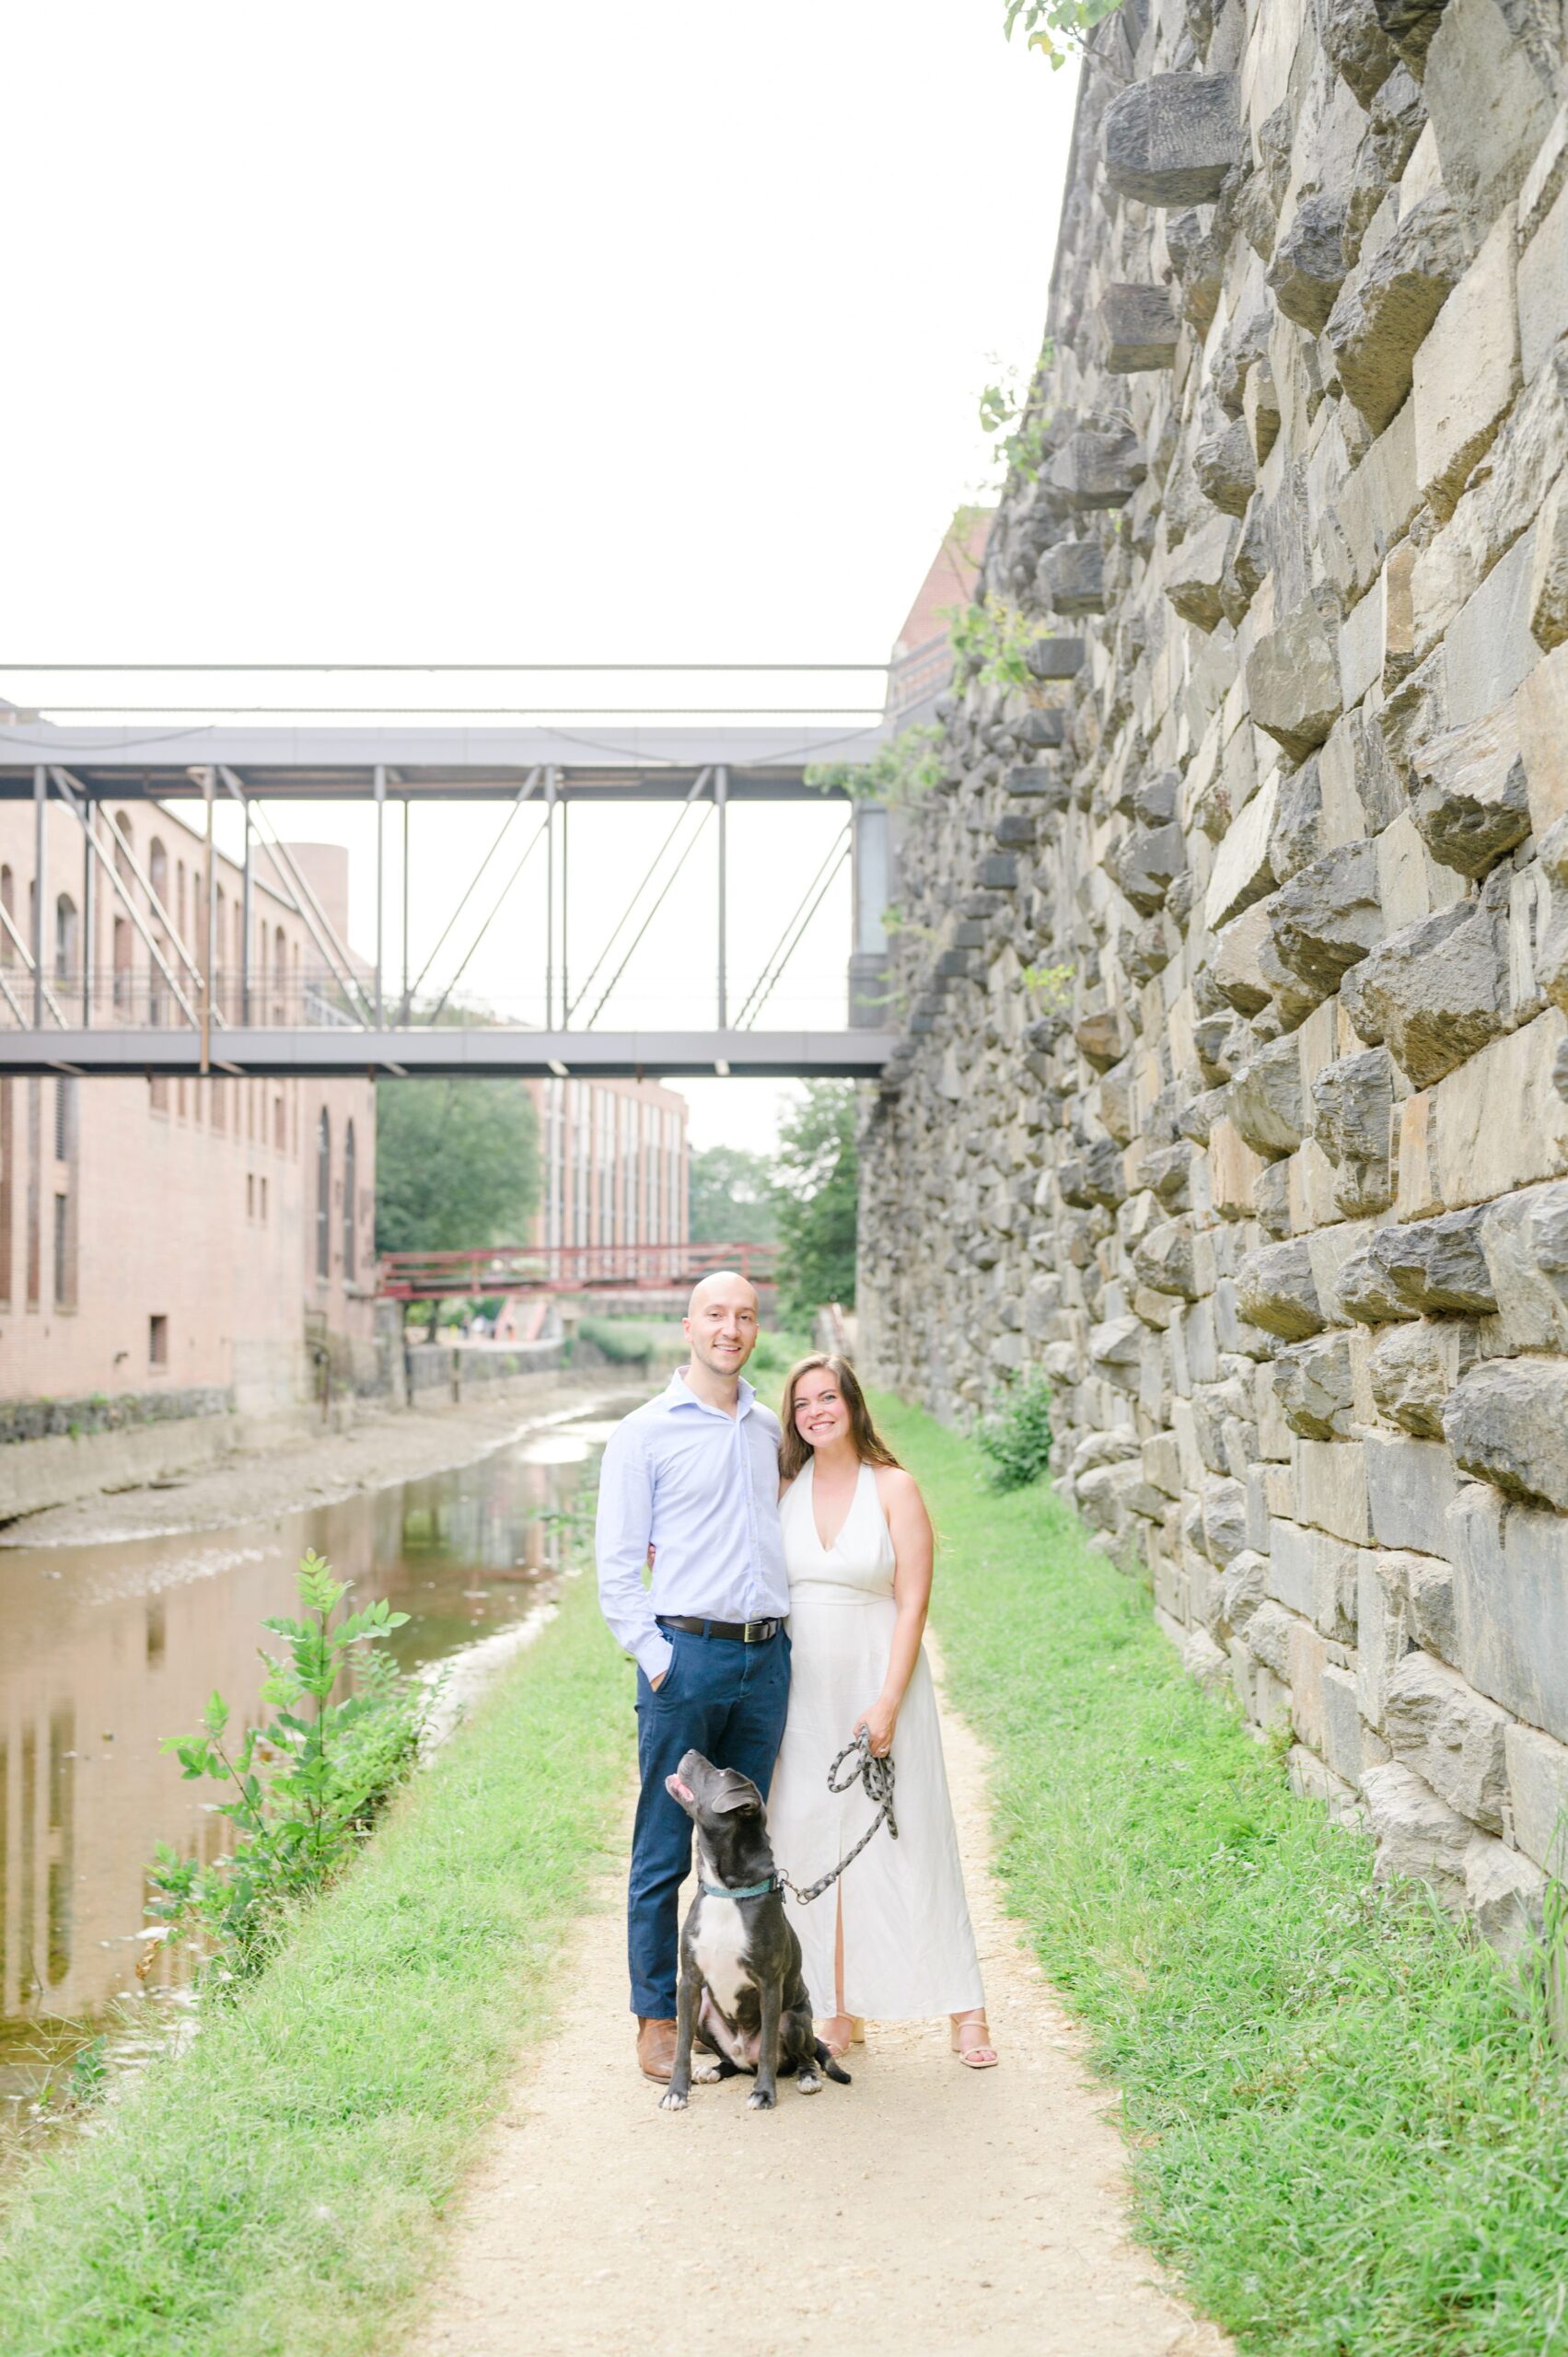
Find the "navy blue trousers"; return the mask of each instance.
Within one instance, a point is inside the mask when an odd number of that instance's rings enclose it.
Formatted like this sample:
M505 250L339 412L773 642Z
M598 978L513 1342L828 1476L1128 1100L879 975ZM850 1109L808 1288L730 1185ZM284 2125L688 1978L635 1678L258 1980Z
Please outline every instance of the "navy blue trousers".
M632 1851L628 1913L631 2010L641 2016L668 2019L675 2015L679 1956L679 1890L691 1863L692 1821L664 1788L685 1751L694 1747L717 1766L735 1768L768 1794L784 1730L789 1689L789 1640L782 1631L768 1642L754 1644L674 1630L668 1632L674 1652L669 1670L656 1692L640 1666L636 1673L641 1785Z

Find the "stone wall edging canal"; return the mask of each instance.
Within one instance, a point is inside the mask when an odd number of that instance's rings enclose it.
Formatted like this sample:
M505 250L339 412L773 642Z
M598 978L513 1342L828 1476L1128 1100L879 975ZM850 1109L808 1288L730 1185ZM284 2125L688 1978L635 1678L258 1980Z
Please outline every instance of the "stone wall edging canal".
M900 926L889 957L907 1031L865 1125L862 1215L863 1363L875 1378L967 1422L1017 1370L1040 1369L1055 1389L1058 1483L1112 1555L1149 1566L1161 1620L1199 1678L1231 1684L1259 1725L1289 1724L1296 1784L1371 1824L1384 1868L1420 1872L1506 1946L1538 1907L1568 1791L1568 82L1559 0L1126 0L1084 71L1042 366L980 579L997 640L1017 651L1019 616L1055 633L1028 653L1029 686L996 684L970 656L945 706L942 783L895 816Z

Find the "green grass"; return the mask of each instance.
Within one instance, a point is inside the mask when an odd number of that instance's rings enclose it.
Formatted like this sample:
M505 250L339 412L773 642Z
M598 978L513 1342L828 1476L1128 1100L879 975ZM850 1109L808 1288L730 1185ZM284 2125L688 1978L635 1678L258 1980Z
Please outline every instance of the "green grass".
M0 2251L0 2342L9 2357L337 2357L388 2348L397 2318L439 2251L433 2225L500 2098L513 2057L548 2021L552 1965L607 1838L634 1742L629 1688L586 1578L565 1584L562 1612L402 1798L356 1868L306 1916L282 1955L238 2005L212 2009L191 2054L155 2064L87 2140L27 2173Z
M1087 1549L1080 1528L1041 1485L1001 1498L981 1490L979 1452L914 1411L878 1400L886 1434L923 1480L942 1542L935 1613L955 1701L994 1749L1002 1874L1043 1967L1091 2035L1095 2060L1121 2086L1140 2232L1246 2349L1287 2357L1539 2357L1568 2348L1568 2123L1562 2060L1509 1975L1434 1910L1421 1888L1374 1889L1369 1845L1289 1794L1277 1757L1188 1679L1153 1620L1147 1592Z

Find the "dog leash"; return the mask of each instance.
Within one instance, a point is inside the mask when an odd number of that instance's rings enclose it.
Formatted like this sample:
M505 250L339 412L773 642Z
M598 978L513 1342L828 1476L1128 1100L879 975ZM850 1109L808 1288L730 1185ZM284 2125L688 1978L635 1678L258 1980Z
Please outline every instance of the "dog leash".
M790 1890L798 1904L808 1904L831 1887L870 1841L885 1819L892 1839L899 1838L894 1810L895 1769L892 1756L877 1757L871 1752L868 1732L862 1728L831 1763L827 1779L830 1792L836 1794L847 1792L858 1777L877 1812L871 1826L837 1866L805 1890L800 1890L780 1868L776 1873L776 1887ZM838 1780L838 1770L853 1756L856 1760L842 1782Z

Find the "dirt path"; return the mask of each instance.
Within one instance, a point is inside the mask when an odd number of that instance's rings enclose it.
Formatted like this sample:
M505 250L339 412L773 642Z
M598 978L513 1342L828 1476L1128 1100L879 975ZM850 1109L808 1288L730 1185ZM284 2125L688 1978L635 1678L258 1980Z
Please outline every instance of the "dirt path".
M1231 2344L1160 2285L1154 2262L1127 2238L1121 2147L1109 2095L1084 2069L1080 2041L1005 1916L987 1874L982 1751L949 1710L945 1737L1001 2068L971 2075L948 2057L944 2024L869 2031L848 2061L856 2083L803 2099L786 2081L773 2115L747 2113L748 2078L695 2089L687 2113L667 2116L634 2069L624 1986L622 1881L607 1882L576 1935L562 2025L513 2085L495 2140L460 2203L442 2277L409 2357L795 2357L803 2351L894 2351L898 2357L948 2357L971 2348L1011 2357L1222 2357Z
M633 1371L628 1378L599 1369L582 1373L541 1372L498 1387L495 1395L461 1402L364 1415L351 1426L252 1452L236 1451L207 1467L163 1483L93 1496L15 1519L0 1529L0 1548L99 1543L219 1527L336 1501L465 1464L506 1443L527 1427L591 1412L597 1404L651 1389Z

